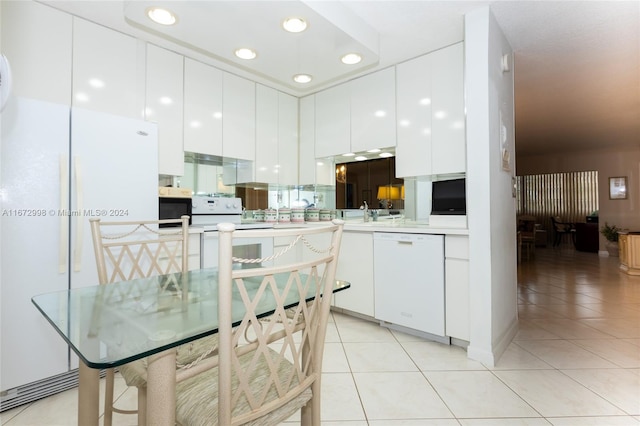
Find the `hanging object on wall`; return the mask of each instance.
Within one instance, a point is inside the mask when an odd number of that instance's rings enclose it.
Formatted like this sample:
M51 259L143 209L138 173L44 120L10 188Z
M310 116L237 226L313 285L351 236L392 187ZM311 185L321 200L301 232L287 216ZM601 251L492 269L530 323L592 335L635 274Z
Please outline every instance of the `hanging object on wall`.
M12 83L11 78L11 72L9 62L7 58L2 54L0 54L0 113L4 109L11 93L11 87Z

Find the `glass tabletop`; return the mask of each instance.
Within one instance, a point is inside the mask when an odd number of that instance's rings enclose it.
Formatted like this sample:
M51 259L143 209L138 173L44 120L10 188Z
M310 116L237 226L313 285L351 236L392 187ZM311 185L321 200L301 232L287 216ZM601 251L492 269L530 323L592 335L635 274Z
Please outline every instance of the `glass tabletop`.
M218 332L218 279L216 267L103 285L80 288L44 294L33 297L32 302L87 366L98 369L115 367ZM276 306L269 294L265 293L260 296L257 311L263 316L271 314ZM234 293L233 302L234 322L240 320L244 314L244 306L239 295ZM349 283L337 280L334 286L334 292L349 288ZM290 292L286 302L292 306L300 302L294 292ZM275 277L279 288L284 287L288 274ZM255 288L259 286L259 278L255 278Z

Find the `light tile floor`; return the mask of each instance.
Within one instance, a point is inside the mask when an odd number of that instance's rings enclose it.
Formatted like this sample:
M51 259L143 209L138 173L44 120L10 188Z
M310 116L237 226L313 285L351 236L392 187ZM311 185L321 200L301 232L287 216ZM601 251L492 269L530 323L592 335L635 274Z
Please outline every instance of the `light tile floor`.
M524 425L591 426L640 425L640 277L630 277L619 272L616 258L602 258L594 254L576 252L565 247L561 249L537 249L534 259L520 264L518 275L519 333L495 367L488 367L467 358L464 349L432 342L383 328L373 323L334 313L328 332L323 376L322 409L323 426L497 426ZM10 426L25 425L76 425L76 389L0 414L0 423ZM117 389L122 404L135 403L135 390L126 388L120 378ZM135 419L131 416L116 416L116 425L134 424ZM293 426L299 422L293 418L285 424Z

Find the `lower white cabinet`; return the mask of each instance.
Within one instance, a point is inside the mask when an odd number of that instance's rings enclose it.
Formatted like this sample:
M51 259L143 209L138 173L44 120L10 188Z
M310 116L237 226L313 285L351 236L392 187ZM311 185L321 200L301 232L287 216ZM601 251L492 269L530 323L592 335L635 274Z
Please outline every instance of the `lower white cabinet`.
M190 233L188 240L188 270L195 270L200 269L201 262L200 249L201 233Z
M466 341L469 341L469 257L468 236L464 235L447 235L445 238L445 274L446 326L446 335L450 337Z
M359 314L374 317L374 299L373 232L343 232L342 241L336 275L336 279L345 280L351 283L350 289L334 294L334 306Z

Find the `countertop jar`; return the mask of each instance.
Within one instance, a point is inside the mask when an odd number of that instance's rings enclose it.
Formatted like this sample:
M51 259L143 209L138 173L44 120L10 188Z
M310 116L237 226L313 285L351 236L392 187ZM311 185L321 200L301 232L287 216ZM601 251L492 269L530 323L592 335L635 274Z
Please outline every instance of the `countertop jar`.
M306 210L306 220L309 222L315 222L319 221L319 209L315 208L310 208Z
M278 212L278 223L287 223L291 222L291 209L287 208L280 208Z
M254 218L256 222L264 222L265 220L265 212L262 210L257 210L253 212L253 218Z
M291 211L291 222L298 223L303 223L305 220L305 209L301 208L293 208Z
M319 212L319 220L322 221L330 221L331 219L331 211L327 209L320 209Z
M265 212L265 222L270 223L275 223L277 220L278 212L274 209L266 209Z

